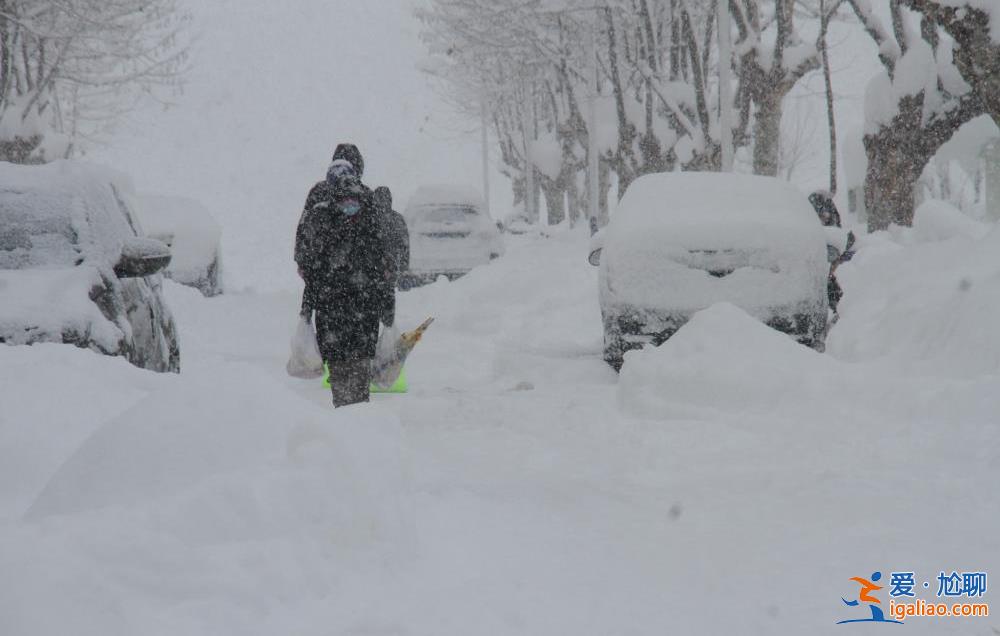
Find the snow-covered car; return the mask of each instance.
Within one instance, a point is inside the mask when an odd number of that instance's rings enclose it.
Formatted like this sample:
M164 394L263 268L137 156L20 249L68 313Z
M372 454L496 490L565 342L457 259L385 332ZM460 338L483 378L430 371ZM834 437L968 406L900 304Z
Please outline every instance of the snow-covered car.
M696 312L720 301L733 303L765 323L806 345L822 349L827 319L826 283L828 272L826 235L806 197L787 183L774 178L746 175L709 173L667 173L642 176L630 185L609 225L592 239L589 262L599 266L599 293L604 329L604 358L610 365L619 370L626 351L664 342Z
M442 185L421 187L410 200L404 213L407 222L410 239L410 268L401 281L409 285L432 280L443 274L451 280L465 274L475 267L488 263L504 253L504 243L498 226L485 210L480 196L475 190L458 186Z
M223 293L221 269L221 226L207 209L197 201L182 197L143 195L138 197L136 208L148 236L162 241L171 248L172 260L163 273L167 277L179 283L199 289L203 295L210 297Z
M145 236L127 201L127 181L110 171L77 162L61 161L41 166L21 166L0 162L0 344L27 345L43 342L67 343L109 355L120 355L136 366L160 372L179 372L180 356L175 322L161 294L161 270L170 262L170 250L163 242Z
M531 224L526 215L523 211L518 210L498 222L498 226L502 232L508 233L514 235L525 235L537 230L535 226Z

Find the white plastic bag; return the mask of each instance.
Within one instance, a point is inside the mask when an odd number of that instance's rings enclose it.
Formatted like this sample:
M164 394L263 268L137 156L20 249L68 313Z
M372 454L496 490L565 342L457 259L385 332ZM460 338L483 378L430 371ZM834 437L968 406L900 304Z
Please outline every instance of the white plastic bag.
M400 347L401 339L399 329L395 325L391 327L383 327L377 343L375 357L372 364L372 380L378 387L385 388L392 386L399 377L405 357Z
M372 378L375 385L385 390L395 384L399 377L408 356L435 318L431 317L426 320L414 330L400 334L398 328L384 329L381 335L377 346L375 358L372 363Z
M310 316L302 314L291 341L291 353L286 366L286 371L290 376L303 379L314 379L322 376L324 371L322 358L318 347L315 333Z

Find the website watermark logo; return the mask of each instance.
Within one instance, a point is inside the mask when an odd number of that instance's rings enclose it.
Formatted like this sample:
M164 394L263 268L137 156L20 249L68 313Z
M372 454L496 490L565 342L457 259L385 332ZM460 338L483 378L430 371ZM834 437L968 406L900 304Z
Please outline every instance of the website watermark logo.
M882 571L875 571L868 578L854 577L849 579L859 588L848 598L841 598L844 605L851 608L865 608L864 612L855 612L856 616L841 620L836 624L868 623L903 624L905 620L912 618L933 617L962 618L989 616L989 604L980 601L988 589L988 576L986 572L953 572L940 571L936 578L936 597L930 598L931 582L926 580L919 585L914 571L891 572L889 577L888 606L883 606L881 598L876 593L884 589ZM918 592L921 592L929 598L918 598Z

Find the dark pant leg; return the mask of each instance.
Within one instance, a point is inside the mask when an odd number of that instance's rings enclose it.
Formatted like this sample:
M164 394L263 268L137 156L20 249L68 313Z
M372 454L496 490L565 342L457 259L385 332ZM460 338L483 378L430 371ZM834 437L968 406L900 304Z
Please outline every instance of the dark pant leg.
M316 312L316 328L318 345L324 361L329 367L331 388L334 404L339 406L368 401L371 375L371 361L374 354L378 331L378 314L374 311L356 311L345 305L318 308Z
M837 312L839 302L843 296L843 291L832 270L828 277L827 293L829 307L835 312Z
M371 359L357 359L330 363L330 375L329 379L334 405L339 407L362 402L368 402L370 398L369 392L371 379Z

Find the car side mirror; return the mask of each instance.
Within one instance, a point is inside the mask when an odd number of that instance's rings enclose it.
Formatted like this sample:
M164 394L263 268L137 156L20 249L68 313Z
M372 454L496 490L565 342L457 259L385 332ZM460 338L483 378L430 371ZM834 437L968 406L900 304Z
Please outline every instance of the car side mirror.
M157 273L164 269L171 261L171 255L170 248L161 241L151 238L129 237L124 243L119 260L114 267L114 272L118 278L135 278L149 276Z
M598 266L600 263L600 259L602 251L601 247L590 252L588 258L588 262L593 266Z

